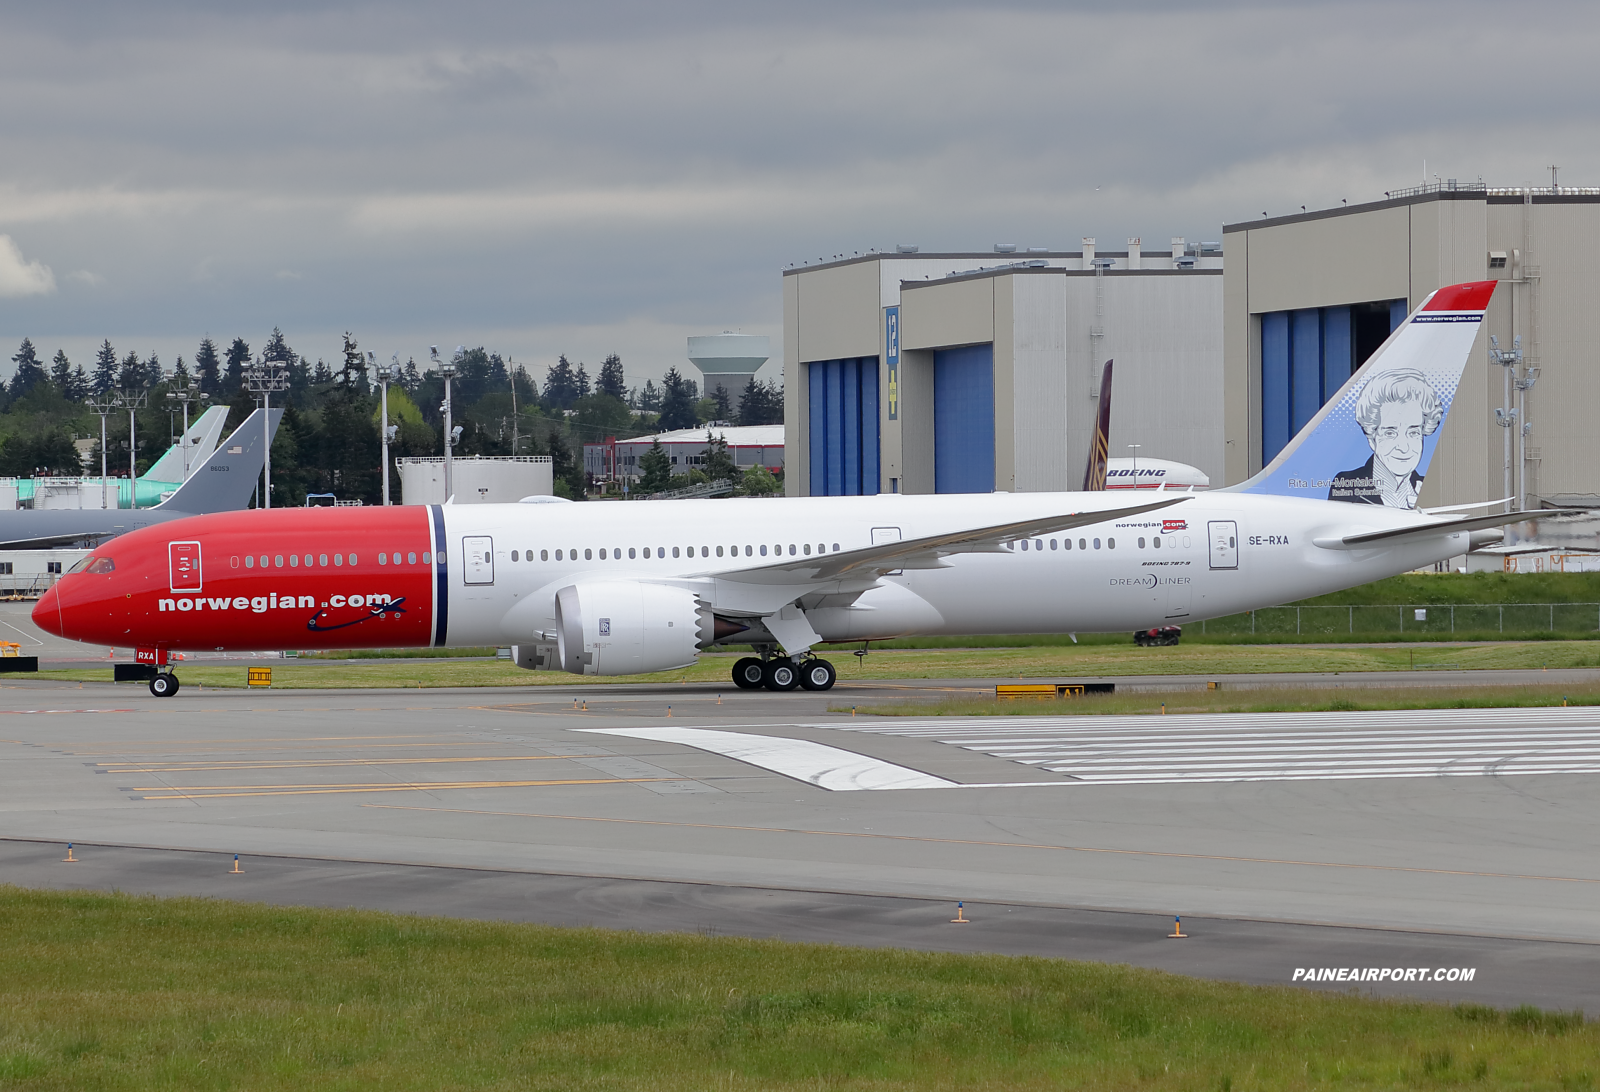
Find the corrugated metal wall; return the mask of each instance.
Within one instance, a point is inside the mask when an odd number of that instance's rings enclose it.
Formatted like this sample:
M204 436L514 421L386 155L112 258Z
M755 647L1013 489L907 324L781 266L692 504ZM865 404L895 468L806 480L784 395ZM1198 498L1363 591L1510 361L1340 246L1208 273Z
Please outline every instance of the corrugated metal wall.
M935 493L989 493L995 489L995 412L993 343L935 351L934 356L934 417Z
M851 358L807 363L810 496L869 495L880 492L880 453L878 381L878 357Z

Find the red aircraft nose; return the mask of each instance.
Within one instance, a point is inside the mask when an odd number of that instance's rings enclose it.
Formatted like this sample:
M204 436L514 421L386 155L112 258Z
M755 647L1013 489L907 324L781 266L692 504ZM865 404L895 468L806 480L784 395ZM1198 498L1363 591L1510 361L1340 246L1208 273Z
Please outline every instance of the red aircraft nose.
M55 586L51 586L40 599L31 613L32 621L46 632L59 637L64 637L59 597Z

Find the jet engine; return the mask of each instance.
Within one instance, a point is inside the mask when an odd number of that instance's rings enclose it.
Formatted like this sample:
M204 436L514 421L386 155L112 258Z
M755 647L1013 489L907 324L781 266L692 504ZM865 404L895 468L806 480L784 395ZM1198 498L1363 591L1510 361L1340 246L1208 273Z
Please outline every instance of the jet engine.
M608 581L572 585L560 590L556 595L557 647L560 668L574 674L625 675L668 670L693 664L698 648L712 640L712 613L700 605L694 592L683 588L632 581Z

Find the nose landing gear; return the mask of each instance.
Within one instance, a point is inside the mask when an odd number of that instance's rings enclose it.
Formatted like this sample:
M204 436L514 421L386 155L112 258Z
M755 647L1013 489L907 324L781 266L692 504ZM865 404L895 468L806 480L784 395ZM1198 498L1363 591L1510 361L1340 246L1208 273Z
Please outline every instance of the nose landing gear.
M158 673L151 678L148 685L152 695L163 698L175 695L180 687L178 679L169 671Z

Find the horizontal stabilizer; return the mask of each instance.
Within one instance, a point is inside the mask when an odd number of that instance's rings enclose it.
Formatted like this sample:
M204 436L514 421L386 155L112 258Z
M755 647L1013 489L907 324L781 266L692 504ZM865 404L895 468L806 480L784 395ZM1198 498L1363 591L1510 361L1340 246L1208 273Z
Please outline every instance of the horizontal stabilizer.
M1341 550L1378 549L1407 541L1488 528L1500 527L1530 519L1585 514L1585 509L1554 509L1533 512L1501 513L1477 517L1449 520L1339 537L1317 537L1313 543L1320 548Z

